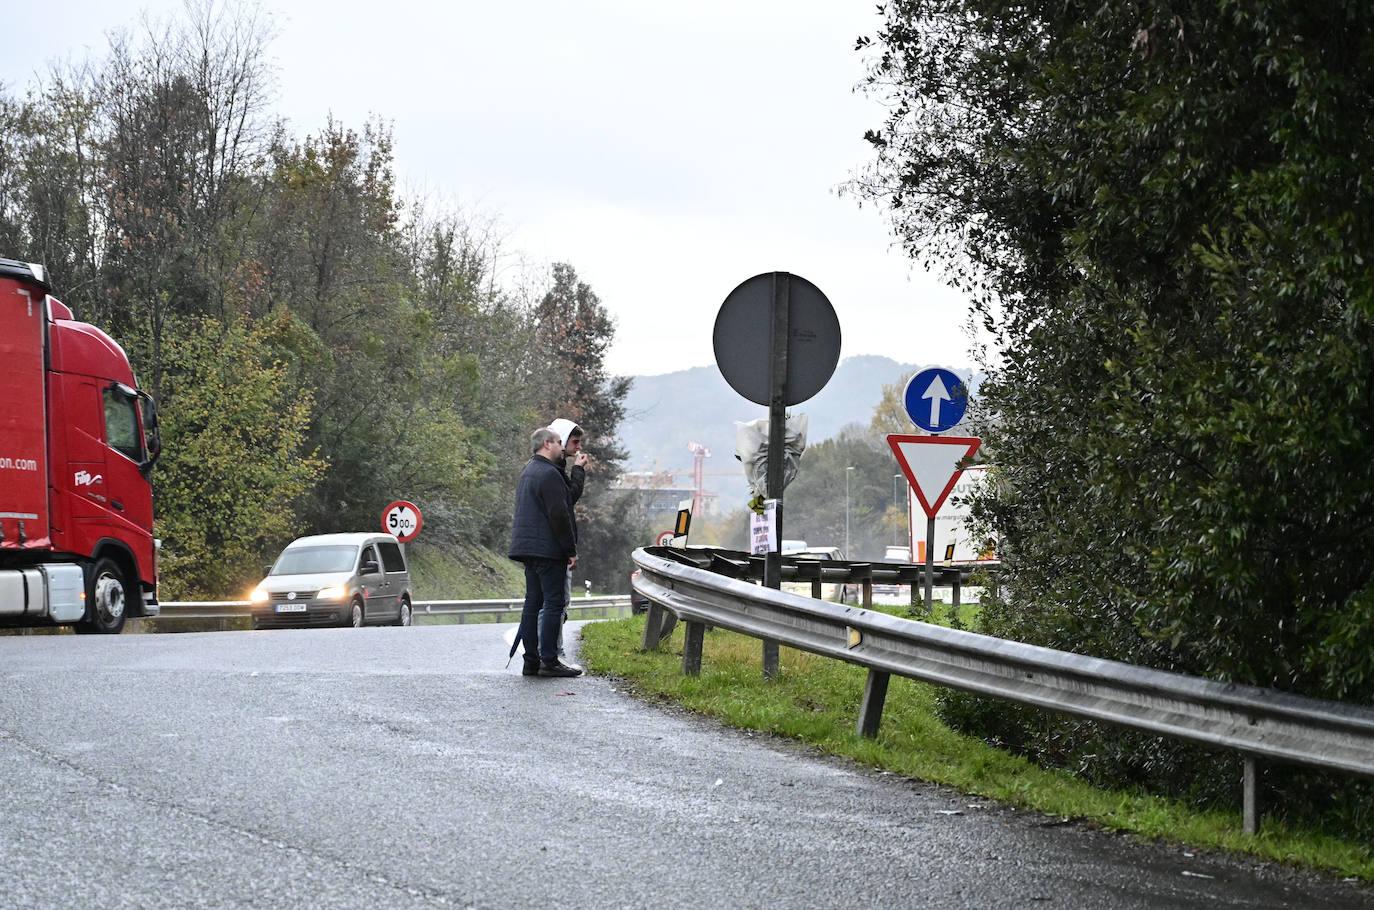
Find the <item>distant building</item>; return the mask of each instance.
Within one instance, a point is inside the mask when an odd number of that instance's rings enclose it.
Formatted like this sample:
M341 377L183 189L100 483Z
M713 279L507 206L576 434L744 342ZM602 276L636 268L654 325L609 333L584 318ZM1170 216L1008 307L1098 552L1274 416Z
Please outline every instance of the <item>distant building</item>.
M682 501L691 500L697 495L697 490L692 486L674 482L674 475L669 472L647 472L626 472L621 474L614 488L617 492L633 494L637 498L639 507L655 528L670 529ZM701 514L693 517L712 517L720 514L719 496L715 493L703 491L700 495L702 503Z

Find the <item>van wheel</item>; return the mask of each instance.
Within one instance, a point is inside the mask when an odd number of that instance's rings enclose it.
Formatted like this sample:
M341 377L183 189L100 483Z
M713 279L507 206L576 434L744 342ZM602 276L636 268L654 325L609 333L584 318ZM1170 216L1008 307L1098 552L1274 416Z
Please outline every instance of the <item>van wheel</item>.
M400 611L396 625L404 627L413 625L413 613L412 606L408 598L403 598L401 602Z
M80 634L119 634L122 630L130 600L127 581L122 570L116 562L108 558L100 558L87 575L86 596L87 605L86 616L76 624L75 631Z
M360 628L364 626L365 622L365 608L362 600L355 598L352 603L351 618L350 625L354 628Z

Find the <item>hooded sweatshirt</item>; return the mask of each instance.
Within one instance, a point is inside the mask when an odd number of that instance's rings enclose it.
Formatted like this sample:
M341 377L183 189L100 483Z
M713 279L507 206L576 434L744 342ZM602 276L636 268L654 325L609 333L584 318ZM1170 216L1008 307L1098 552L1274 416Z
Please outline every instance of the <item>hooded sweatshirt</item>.
M561 457L557 463L558 467L563 473L567 482L569 491L569 505L575 504L581 497L585 483L585 470L582 466L574 465L569 469L566 457ZM558 435L562 444L565 448L573 430L578 428L577 424L567 418L559 418L550 423L549 428Z

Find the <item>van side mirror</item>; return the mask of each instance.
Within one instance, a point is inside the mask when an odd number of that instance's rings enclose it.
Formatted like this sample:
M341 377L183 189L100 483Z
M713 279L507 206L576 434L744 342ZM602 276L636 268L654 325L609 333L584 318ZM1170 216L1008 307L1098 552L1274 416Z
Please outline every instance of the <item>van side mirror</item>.
M373 561L368 561L363 563L360 570L360 574L366 575L377 574L379 571L379 566L377 562Z

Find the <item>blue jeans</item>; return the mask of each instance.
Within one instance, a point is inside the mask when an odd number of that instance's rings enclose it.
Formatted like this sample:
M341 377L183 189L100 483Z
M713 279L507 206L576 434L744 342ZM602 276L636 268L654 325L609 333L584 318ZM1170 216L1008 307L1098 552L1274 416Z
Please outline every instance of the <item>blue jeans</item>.
M524 561L526 585L526 592L519 632L520 639L523 643L526 659L537 657L550 661L556 659L563 614L566 607L565 579L567 566L566 561L530 558Z

